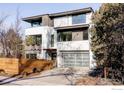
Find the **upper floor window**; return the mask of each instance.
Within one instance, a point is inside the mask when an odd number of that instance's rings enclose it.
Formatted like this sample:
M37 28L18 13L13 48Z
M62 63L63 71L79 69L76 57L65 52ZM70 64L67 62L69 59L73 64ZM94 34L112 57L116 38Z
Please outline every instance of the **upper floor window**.
M54 35L51 35L51 47L54 47Z
M66 41L77 41L88 40L88 28L84 28L80 29L72 29L72 31L65 30L61 31L58 31L57 36L59 42Z
M86 23L86 14L79 14L77 15L73 15L72 18L72 24L75 24Z
M42 35L30 35L32 36L27 36L26 39L26 45L36 45L40 46L42 43Z
M41 19L36 19L31 21L31 26L33 27L37 27L42 25L42 19L40 18Z
M66 32L58 32L58 41L72 41L72 32L70 31Z
M33 27L37 27L41 25L41 22L32 22L31 25Z

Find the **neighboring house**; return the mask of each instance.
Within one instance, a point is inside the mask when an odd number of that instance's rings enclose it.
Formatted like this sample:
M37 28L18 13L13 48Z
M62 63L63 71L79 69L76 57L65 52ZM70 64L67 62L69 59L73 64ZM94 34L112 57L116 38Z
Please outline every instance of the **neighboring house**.
M57 66L60 67L93 67L92 58L92 53L90 49L90 34L89 30L91 26L91 16L93 12L92 8L88 7L88 8L79 9L75 10L57 13L50 14L46 14L35 16L24 18L23 17L23 21L25 21L31 24L31 28L26 29L25 32L25 37L29 39L29 40L26 41L34 40L34 42L32 42L32 45L28 44L25 47L25 49L26 57L29 58L46 59L51 60L57 60Z

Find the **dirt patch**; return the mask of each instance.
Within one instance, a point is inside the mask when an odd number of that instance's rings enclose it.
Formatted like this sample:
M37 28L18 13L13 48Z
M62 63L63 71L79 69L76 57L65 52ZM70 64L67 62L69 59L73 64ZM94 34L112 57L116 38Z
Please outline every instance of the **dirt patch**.
M76 81L76 85L120 85L120 84L116 82L112 82L111 80L107 79L105 80L104 78L96 77L85 76L81 78Z
M25 63L26 64L21 65L21 68L22 70L20 74L26 76L30 74L40 72L54 68L53 67L53 63L55 62L44 60L31 60Z

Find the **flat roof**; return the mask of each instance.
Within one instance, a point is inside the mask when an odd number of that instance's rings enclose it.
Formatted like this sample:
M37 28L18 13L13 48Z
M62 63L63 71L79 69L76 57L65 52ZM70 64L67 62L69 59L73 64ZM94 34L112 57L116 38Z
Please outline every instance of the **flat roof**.
M93 9L90 7L86 8L85 8L73 10L61 12L57 13L45 14L33 16L22 18L23 21L30 22L33 20L36 20L42 18L42 16L47 15L52 18L63 16L70 15L78 14L82 13L86 13L93 12Z
M93 9L90 7L86 8L85 8L73 10L69 11L61 12L57 13L49 14L50 17L58 17L67 15L71 15L83 13L93 12Z
M43 14L41 15L32 16L28 17L22 18L23 21L30 22L33 20L36 20L42 18L42 16L47 15L49 14Z

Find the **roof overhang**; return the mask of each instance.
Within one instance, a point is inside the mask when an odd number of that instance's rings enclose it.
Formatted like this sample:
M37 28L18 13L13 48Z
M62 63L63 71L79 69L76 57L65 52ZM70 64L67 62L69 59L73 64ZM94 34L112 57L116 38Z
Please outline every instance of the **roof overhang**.
M29 23L33 21L42 19L42 16L47 15L49 14L44 14L42 15L32 16L30 17L22 18L23 21L29 22Z
M76 25L70 26L58 27L54 28L58 31L59 30L64 30L67 29L65 30L72 29L78 29L86 27L89 27L89 24L84 24L82 25Z
M77 14L86 13L93 12L93 9L90 7L86 8L79 9L68 11L58 13L54 13L49 15L51 17L57 17L69 15L73 15Z
M47 15L51 18L53 18L63 16L72 15L84 13L94 12L92 8L90 7L86 8L79 9L68 11L56 13L49 14L45 14L34 16L22 18L23 21L30 22L37 20L40 20L38 19L42 18L42 16Z

